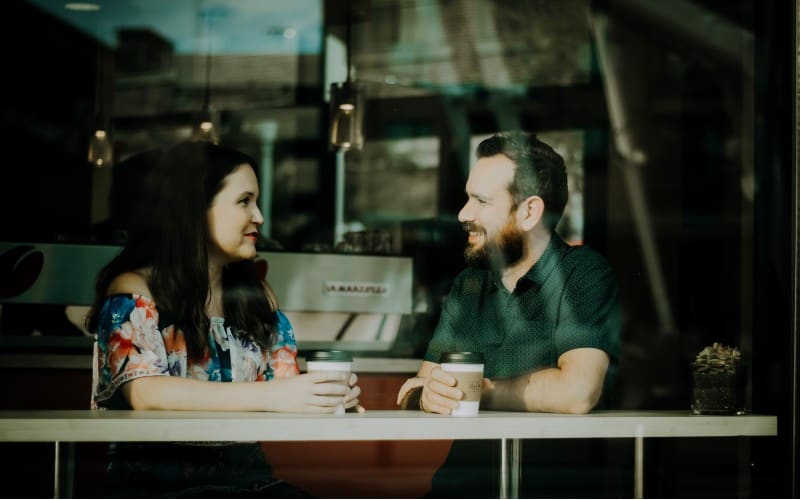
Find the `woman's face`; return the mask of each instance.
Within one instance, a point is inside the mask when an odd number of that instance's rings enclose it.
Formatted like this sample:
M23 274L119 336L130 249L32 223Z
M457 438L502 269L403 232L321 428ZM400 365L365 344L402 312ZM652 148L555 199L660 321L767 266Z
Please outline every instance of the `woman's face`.
M232 262L254 258L256 254L256 243L259 226L265 221L256 203L259 193L259 187L254 171L249 164L238 165L224 180L222 188L215 196L208 210L209 236L209 258L223 265Z

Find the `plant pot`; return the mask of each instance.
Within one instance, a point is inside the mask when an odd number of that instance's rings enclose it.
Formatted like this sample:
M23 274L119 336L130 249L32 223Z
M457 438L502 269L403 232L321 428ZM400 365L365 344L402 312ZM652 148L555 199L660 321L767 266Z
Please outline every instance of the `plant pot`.
M732 373L717 373L693 372L693 385L691 409L694 414L719 414L740 415L745 413L746 371L743 367Z

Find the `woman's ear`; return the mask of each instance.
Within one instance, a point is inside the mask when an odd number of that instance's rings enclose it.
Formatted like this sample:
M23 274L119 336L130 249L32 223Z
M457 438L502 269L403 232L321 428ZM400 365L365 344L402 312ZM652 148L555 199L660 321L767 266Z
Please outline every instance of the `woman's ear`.
M521 203L521 220L520 224L523 231L529 231L536 227L542 219L544 212L544 201L538 196L530 196Z

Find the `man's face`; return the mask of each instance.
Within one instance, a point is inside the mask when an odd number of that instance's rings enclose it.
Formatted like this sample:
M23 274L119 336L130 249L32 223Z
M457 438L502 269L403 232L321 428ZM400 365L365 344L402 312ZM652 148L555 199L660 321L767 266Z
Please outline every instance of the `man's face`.
M507 187L513 179L515 164L504 155L496 155L479 159L471 170L466 186L467 202L458 214L458 218L469 235L464 257L469 265L479 267L490 266L497 269L502 269L514 264L522 257L524 248L524 234L517 224L513 201Z

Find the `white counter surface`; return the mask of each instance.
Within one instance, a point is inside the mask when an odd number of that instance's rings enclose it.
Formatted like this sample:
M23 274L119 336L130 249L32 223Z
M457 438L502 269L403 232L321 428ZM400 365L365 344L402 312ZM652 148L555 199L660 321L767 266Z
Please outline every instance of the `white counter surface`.
M347 414L343 416L244 412L108 411L75 410L71 411L0 411L0 442L165 441L292 441L478 439L577 438L721 437L726 436L771 436L777 434L777 417L764 415L718 416L693 415L688 411L618 411L596 412L586 415L502 412L482 412L478 417L450 417L414 411L369 411L364 414Z

